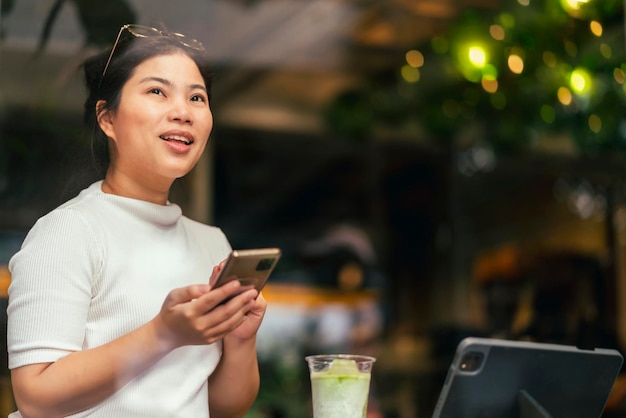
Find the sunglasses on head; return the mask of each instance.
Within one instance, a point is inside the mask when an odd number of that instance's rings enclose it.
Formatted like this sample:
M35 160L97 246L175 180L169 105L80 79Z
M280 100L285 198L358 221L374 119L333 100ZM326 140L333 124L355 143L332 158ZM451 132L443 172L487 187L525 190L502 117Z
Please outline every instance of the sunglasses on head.
M121 27L119 31L108 58L101 76L100 83L101 85L108 68L120 41L121 37L125 30L134 37L139 38L163 36L175 41L188 48L199 51L204 51L205 49L202 43L195 39L189 38L180 33L174 32L168 32L152 27L136 24L126 24Z

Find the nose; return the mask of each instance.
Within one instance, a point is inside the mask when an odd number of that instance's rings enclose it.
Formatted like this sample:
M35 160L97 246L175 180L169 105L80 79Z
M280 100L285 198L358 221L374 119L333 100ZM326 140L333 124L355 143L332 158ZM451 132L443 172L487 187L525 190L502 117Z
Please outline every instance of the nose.
M190 109L189 104L186 99L177 99L173 101L169 116L171 120L177 122L181 123L190 124L193 122L192 113Z

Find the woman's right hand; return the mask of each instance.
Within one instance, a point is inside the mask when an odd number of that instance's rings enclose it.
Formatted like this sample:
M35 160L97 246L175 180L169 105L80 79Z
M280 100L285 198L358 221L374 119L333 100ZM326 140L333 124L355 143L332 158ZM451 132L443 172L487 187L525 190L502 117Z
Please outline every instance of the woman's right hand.
M200 345L213 343L221 339L243 322L246 314L253 308L257 291L252 289L241 292L241 284L235 280L213 290L210 285L193 285L172 290L165 299L160 312L154 320L155 325L162 342L172 349L185 345ZM226 303L220 304L223 300L233 297Z

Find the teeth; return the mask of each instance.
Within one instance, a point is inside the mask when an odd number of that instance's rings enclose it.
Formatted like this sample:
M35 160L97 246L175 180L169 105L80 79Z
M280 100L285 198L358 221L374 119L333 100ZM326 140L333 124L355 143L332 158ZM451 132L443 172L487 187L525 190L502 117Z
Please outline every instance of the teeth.
M166 136L161 136L160 135L161 139L168 140L174 140L184 142L185 144L189 144L192 142L187 138L182 136L174 135L168 135Z

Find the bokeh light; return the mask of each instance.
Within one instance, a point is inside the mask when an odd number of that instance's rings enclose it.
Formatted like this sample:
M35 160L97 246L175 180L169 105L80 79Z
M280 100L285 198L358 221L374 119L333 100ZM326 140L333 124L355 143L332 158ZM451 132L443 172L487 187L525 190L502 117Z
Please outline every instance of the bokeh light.
M618 84L624 84L625 79L625 75L624 70L623 70L620 68L615 68L613 72L613 76L615 80Z
M597 115L592 113L589 117L588 121L589 127L591 131L597 134L602 130L602 122L601 118Z
M420 51L416 50L410 50L405 54L405 58L407 62L411 67L418 68L422 67L424 64L424 56Z
M557 63L557 59L554 53L549 51L545 51L542 55L543 60L544 64L550 68L554 68L555 67Z
M477 41L469 41L464 43L460 42L456 43L456 56L458 69L467 80L475 83L479 83L485 74L489 74L497 78L497 71L493 66L488 64L488 54L484 43Z
M570 78L570 86L575 93L581 95L586 95L591 92L593 87L592 83L592 79L590 73L586 69L582 68L577 68L572 71Z
M602 43L600 46L600 50L601 54L604 58L609 59L612 57L612 48L606 43Z
M482 86L485 91L489 93L493 93L497 92L498 88L498 82L494 77L490 75L487 75L482 78L481 83Z
M490 34L492 38L496 40L501 41L505 39L505 30L501 25L495 24L490 26L489 31Z
M540 112L540 116L543 121L549 124L553 123L556 118L556 114L555 110L553 106L547 105L545 105L545 104L541 106Z
M601 23L595 20L590 22L590 29L593 34L598 37L601 37L603 32L603 28Z
M420 77L420 70L410 65L404 65L401 69L401 75L403 79L407 82L412 83L419 81Z
M557 97L560 103L564 105L564 106L568 106L572 103L573 97L571 91L566 87L560 87L557 92Z
M573 17L580 17L581 6L589 2L591 0L560 0L561 5L568 14Z
M485 51L482 47L478 46L471 46L468 51L469 62L473 65L479 68L483 68L487 61L487 56Z
M511 72L515 74L520 74L523 72L524 66L524 62L521 56L515 54L511 54L508 58L508 66Z

